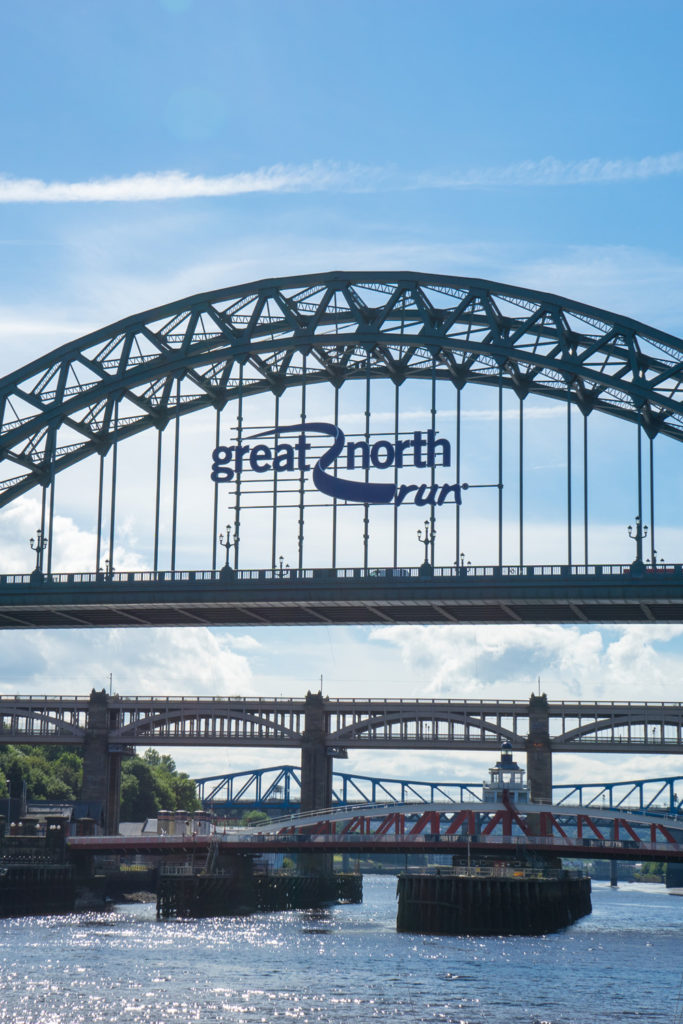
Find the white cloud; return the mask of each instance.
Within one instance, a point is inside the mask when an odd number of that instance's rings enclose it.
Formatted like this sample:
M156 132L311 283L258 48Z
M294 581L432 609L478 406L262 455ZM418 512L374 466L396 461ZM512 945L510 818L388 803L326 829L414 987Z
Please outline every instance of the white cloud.
M252 675L248 660L234 648L229 635L218 635L206 628L177 629L58 631L5 631L0 634L0 649L3 668L2 690L5 694L22 693L86 694L92 689L108 688L111 672L114 691L124 695L238 696L253 693Z
M162 171L148 174L140 173L118 178L107 178L76 182L48 182L40 179L0 177L0 203L134 202L207 197L227 197L258 193L282 193L349 190L373 187L384 174L382 170L358 165L327 162L314 162L306 165L275 165L251 171L219 176L190 175L180 170Z
M525 699L540 677L542 690L547 692L550 699L612 699L651 700L672 700L671 680L680 677L683 667L683 653L674 641L683 634L683 626L616 626L606 630L590 627L521 624L494 626L391 626L374 628L370 639L398 650L402 659L419 683L418 689L421 694L452 699L489 697Z
M262 193L290 193L438 189L471 189L501 187L537 187L616 183L664 177L683 173L683 151L634 159L606 159L599 157L564 162L551 156L536 160L527 160L501 167L477 168L459 172L409 174L392 167L377 167L359 164L320 161L299 165L278 164L256 170L216 176L192 175L179 169L73 182L47 181L36 178L0 177L0 203L60 203L157 201L175 199L229 197Z
M426 175L418 179L417 187L466 188L520 186L557 186L620 182L663 177L683 172L683 151L668 154L643 157L639 159L607 159L596 157L573 161L562 161L550 156L537 161L528 160L498 168L474 169L464 173L440 176L436 175Z

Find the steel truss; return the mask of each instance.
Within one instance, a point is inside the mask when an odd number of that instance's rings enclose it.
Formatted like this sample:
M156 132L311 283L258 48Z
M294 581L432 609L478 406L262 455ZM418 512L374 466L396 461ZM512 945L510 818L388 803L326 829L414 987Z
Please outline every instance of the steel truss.
M325 381L338 389L345 381L386 378L398 385L409 379L447 380L458 389L471 382L513 389L522 400L530 394L569 400L585 414L598 410L638 423L651 438L660 433L683 440L683 341L635 321L550 294L475 279L408 273L333 273L261 281L193 296L127 318L63 346L0 380L0 463L5 463L0 489L0 507L39 484L46 488L60 471L92 455L103 455L117 442L152 427L160 431L171 421L202 408L222 409L231 400L269 392L278 397L288 388Z
M194 779L196 780L199 798L207 810L281 809L286 810L298 808L300 804L301 769L290 764ZM683 811L683 775L613 782L567 783L553 785L553 803L559 811L562 805L572 806L577 803L590 809L624 809L679 814ZM382 800L392 800L398 803L431 803L451 800L454 804L483 799L483 782L430 782L369 776L334 771L332 785L333 805L375 804Z

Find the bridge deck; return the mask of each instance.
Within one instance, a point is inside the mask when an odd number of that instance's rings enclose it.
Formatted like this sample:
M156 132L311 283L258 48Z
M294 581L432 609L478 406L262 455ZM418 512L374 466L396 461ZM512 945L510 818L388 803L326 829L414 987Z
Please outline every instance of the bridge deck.
M223 580L214 572L59 574L33 582L30 576L0 575L0 628L67 628L128 626L229 625L517 623L683 622L683 570L680 564L634 574L630 566L496 566L424 569L334 569L245 571Z

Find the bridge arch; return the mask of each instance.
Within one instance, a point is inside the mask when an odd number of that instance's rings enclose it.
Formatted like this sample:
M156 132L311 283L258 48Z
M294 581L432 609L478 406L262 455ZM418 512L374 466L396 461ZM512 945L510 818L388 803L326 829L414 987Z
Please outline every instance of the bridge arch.
M517 749L524 750L524 737L492 720L463 713L459 710L450 711L446 706L435 714L433 710L414 708L388 713L379 716L365 718L339 729L330 735L330 742L341 747L361 744L366 738L369 743L376 741L376 734L380 736L379 745L404 736L413 730L417 736L423 735L425 743L432 749L440 740L445 744L472 739L472 734L479 734L479 741L483 746L497 748L503 740L509 740Z
M106 450L116 441L150 428L162 429L172 419L206 407L220 408L237 396L240 366L253 375L240 386L245 396L269 391L276 394L302 383L301 374L290 369L294 352L305 352L315 363L306 370L309 383L325 381L336 387L368 374L401 383L412 377L431 378L435 359L437 376L461 388L469 382L512 388L520 397L533 394L569 400L585 413L597 410L641 424L650 437L662 433L683 440L683 341L643 323L548 293L471 278L409 273L332 273L266 280L199 294L133 315L60 347L0 379L0 461L13 465L20 474L0 482L0 506L75 462ZM196 391L177 400L173 385L185 379ZM70 443L59 443L60 431L71 434Z
M638 463L640 468L640 437L683 439L683 342L676 337L626 317L548 293L473 278L403 272L333 272L259 281L195 295L133 315L67 344L0 379L0 509L35 487L42 490L41 538L49 537L47 568L51 572L55 481L60 473L92 457L101 460L96 565L100 569L103 460L113 452L112 495L115 490L117 445L145 431L157 431L157 490L164 427L204 410L236 409L241 423L243 402L267 395L277 400L291 390L324 383L337 395L345 383L378 381L387 381L397 389L410 380L452 386L457 399L467 383L514 392L521 404L529 396L558 400L588 417L593 410L632 423L638 427ZM157 492L154 569L158 570L159 496ZM212 569L217 568L218 520L215 510ZM639 470L637 511L642 520L642 484ZM170 569L175 569L175 506ZM108 562L113 565L114 529L111 525ZM502 503L502 479L481 486L496 488ZM299 569L304 568L299 526ZM502 563L502 525L500 529L498 562ZM269 562L276 564L275 537ZM365 538L364 567L369 564ZM520 565L524 562L520 530Z
M157 743L165 744L177 742L186 745L193 735L206 744L230 745L253 744L255 740L265 746L269 740L281 745L297 747L301 746L301 731L270 715L232 709L226 713L209 713L191 708L185 709L175 709L137 717L111 731L111 742L134 744Z
M664 712L657 716L656 722L648 715L635 712L626 712L622 715L597 720L580 725L552 738L556 744L580 744L592 738L597 742L608 732L612 737L621 735L630 742L641 737L643 743L647 743L650 729L654 731L658 743L665 742L669 739L673 743L680 744L683 739L683 731L679 714L673 710L668 714Z

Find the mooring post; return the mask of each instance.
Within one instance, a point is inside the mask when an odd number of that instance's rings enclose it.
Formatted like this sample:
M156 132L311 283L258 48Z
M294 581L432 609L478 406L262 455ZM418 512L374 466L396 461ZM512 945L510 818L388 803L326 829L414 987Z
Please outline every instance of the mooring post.
M106 835L118 834L121 772L121 754L109 752L110 712L108 698L105 690L99 691L92 689L90 699L84 747L83 780L81 790L81 801L99 807L98 821Z

